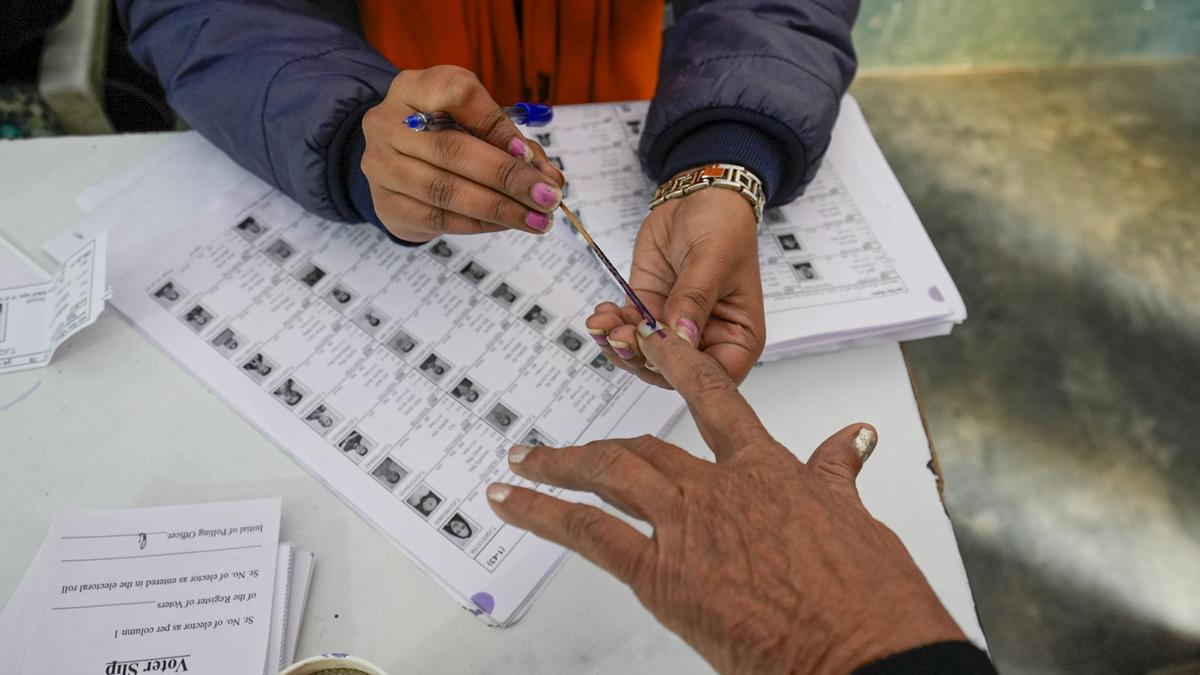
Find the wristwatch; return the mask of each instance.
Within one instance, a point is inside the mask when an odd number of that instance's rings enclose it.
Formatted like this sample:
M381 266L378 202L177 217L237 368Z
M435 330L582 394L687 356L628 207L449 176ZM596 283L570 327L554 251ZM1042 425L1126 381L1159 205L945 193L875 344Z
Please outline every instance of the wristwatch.
M723 163L715 163L681 172L659 186L649 206L651 210L669 200L678 198L708 187L715 187L736 190L749 202L755 212L756 222L761 223L765 204L765 197L761 180L745 167L739 165Z

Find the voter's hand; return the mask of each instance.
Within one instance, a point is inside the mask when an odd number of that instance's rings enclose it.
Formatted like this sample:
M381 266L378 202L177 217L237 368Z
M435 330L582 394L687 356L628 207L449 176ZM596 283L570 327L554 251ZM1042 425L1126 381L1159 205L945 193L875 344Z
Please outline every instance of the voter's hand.
M710 463L653 437L599 441L576 447L513 447L508 458L512 472L530 481L594 493L610 504L654 526L651 537L596 507L563 501L534 490L497 483L486 491L495 511L503 520L574 550L627 584L656 618L690 644L719 671L726 673L843 673L898 652L927 644L964 638L897 537L864 508L856 488L856 477L875 444L875 429L856 423L827 438L804 463L770 436L722 366L675 335L642 337L642 351L683 396L716 460Z
M453 66L438 66L420 70L405 70L395 77L384 100L366 113L361 124L366 144L361 166L369 184L376 214L391 233L409 242L424 242L443 234L474 234L512 229L544 234L553 222L551 214L561 200L562 174L549 162L541 146L525 138L471 71ZM414 112L447 111L464 129L418 132L405 127L405 119Z
M735 382L743 380L761 354L765 343L765 321L757 245L757 225L752 206L736 191L710 187L664 203L649 213L637 235L629 283L656 319L714 359ZM622 308L612 303L601 303L586 321L587 328L611 362L638 375L642 380L661 386L669 386L669 381L656 371L656 364L642 353L635 339L636 326L642 319L627 298Z

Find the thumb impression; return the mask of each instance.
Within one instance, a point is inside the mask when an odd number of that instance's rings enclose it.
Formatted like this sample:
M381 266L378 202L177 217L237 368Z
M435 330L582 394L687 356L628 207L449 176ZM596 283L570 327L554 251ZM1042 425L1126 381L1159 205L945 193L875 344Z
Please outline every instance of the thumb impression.
M826 439L814 452L807 463L810 468L826 476L836 483L840 483L853 489L855 481L863 465L875 449L878 437L876 429L872 425L864 423L857 423L846 427Z

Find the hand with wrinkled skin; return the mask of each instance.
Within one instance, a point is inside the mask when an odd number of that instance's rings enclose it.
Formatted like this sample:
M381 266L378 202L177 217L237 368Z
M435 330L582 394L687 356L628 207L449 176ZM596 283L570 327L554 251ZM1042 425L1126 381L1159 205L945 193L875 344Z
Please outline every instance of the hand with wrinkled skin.
M710 187L664 203L649 213L637 235L629 284L666 331L673 331L717 361L734 382L742 381L763 351L766 330L757 244L757 225L752 206L736 191ZM643 319L628 300L622 308L612 303L600 303L586 322L589 332L611 362L650 383L667 388L669 383L645 357L635 339L636 327Z
M820 445L805 464L771 437L721 367L677 336L649 334L642 338L642 352L660 367L662 376L682 394L717 461L707 462L653 437L599 441L576 447L513 447L509 457L512 472L530 481L595 493L608 503L654 526L651 538L598 508L560 500L533 490L497 483L487 489L493 508L503 520L572 549L629 585L643 605L723 673L844 673L894 653L936 642L965 639L897 537L864 508L854 482L875 441L874 427L859 423L840 430Z
M471 71L454 66L436 66L425 70L404 70L394 78L385 99L366 113L361 123L366 145L361 167L369 183L376 214L391 233L409 242L424 242L443 234L475 234L514 229L537 234L545 233L553 222L551 214L561 200L562 174L549 162L542 147L524 137ZM405 118L415 112L447 111L464 129L416 132L406 127Z

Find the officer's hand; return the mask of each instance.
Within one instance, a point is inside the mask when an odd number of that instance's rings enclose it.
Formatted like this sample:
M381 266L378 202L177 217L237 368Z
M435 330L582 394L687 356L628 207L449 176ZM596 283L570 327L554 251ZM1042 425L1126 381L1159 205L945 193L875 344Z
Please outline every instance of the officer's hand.
M422 70L405 70L395 77L384 101L367 112L361 125L367 145L361 167L369 182L376 215L395 236L408 241L424 242L443 234L470 234L515 229L533 233L545 233L553 222L550 215L561 199L562 174L548 161L541 147L524 137L471 71L453 66L438 66ZM404 126L406 117L415 112L447 111L464 129L416 132Z

